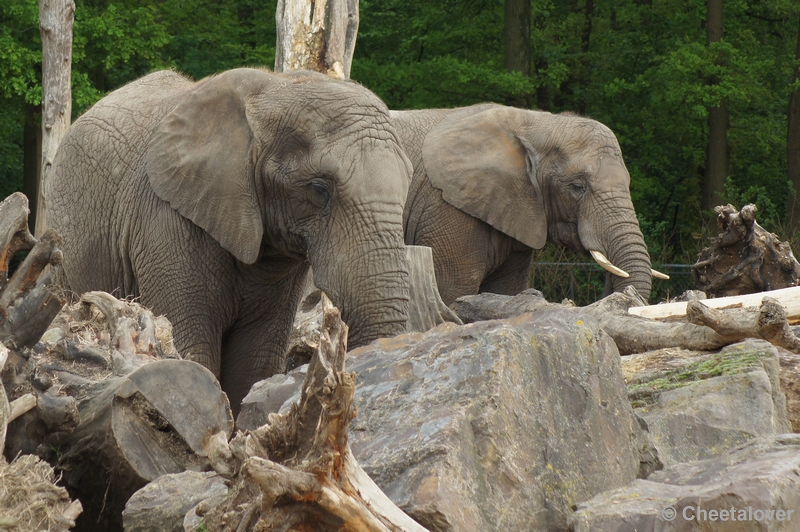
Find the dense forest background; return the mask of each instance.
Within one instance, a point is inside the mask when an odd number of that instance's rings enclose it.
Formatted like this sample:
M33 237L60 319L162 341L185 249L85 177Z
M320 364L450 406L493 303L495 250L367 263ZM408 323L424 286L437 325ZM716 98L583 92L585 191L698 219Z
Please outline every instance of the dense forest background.
M552 111L574 111L601 121L617 134L631 175L633 200L655 264L691 263L717 229L703 194L709 136L709 110L723 105L727 114L727 177L721 198L739 207L750 201L758 206L760 224L797 246L800 236L786 220L790 190L787 133L790 96L800 93L798 28L800 24L800 3L796 0L725 0L720 39L709 38L709 6L722 0L462 0L361 0L359 30L351 77L377 93L394 109L459 106L491 101ZM154 69L174 68L197 79L237 66L274 66L276 0L119 0L76 0L73 59L73 112L77 116L106 93ZM22 188L25 172L36 172L35 148L41 98L41 53L37 4L29 0L4 0L0 12L0 196ZM522 36L510 34L505 12L511 1L523 13ZM544 250L542 258L571 260L560 252Z

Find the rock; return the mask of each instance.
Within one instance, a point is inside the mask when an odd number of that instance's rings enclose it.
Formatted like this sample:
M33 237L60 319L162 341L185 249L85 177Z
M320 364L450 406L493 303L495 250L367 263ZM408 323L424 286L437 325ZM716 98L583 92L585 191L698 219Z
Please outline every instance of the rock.
M753 440L722 455L712 459L673 465L653 474L648 480L636 480L628 486L603 493L589 501L578 505L578 510L569 520L575 532L601 531L630 532L663 531L788 531L799 530L800 516L800 435L791 434Z
M780 378L781 388L785 395L788 418L794 433L800 432L800 355L781 348L776 348L780 358Z
M562 306L547 302L541 291L534 289L528 289L514 296L502 295L490 293L482 293L458 298L452 305L453 311L464 323L470 323L495 319L505 319L540 310L548 306L556 308Z
M128 501L122 514L124 528L125 532L149 532L153 531L168 532L183 532L185 517L190 510L206 499L227 493L228 489L224 478L213 472L185 471L181 473L161 476L133 494Z
M555 311L463 326L443 324L423 334L415 333L379 341L351 352L347 370L358 374L355 402L359 413L351 425L350 440L355 457L372 479L398 506L429 530L565 530L572 506L608 488L625 485L636 477L639 467L640 431L624 393L617 348L592 317L561 307ZM246 429L241 419L236 422L241 429Z
M267 423L268 415L274 412L278 412L284 404L290 404L299 398L300 390L304 380L308 365L304 365L294 369L286 374L279 374L254 384L248 394L242 401L241 409L236 421L236 427L240 430L253 430ZM291 397L292 401L287 403Z
M622 363L628 384L628 393L637 414L646 426L661 461L666 465L713 457L756 437L780 434L791 431L786 409L786 402L780 386L780 359L777 348L765 341L753 339L729 346L716 353L694 353L684 350L665 350L630 357Z

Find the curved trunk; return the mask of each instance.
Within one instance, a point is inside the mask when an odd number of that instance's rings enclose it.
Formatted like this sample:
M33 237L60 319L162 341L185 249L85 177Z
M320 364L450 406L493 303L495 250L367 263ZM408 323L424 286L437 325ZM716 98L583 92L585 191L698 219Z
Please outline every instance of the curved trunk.
M624 290L628 286L633 286L645 300L649 299L652 281L652 274L650 258L626 184L606 193L596 195L593 202L584 205L579 220L578 232L582 246L588 251L594 250L600 252L616 267L627 273L630 277L623 277L608 273L604 296Z
M409 300L409 272L400 223L389 230L374 230L366 234L349 234L338 242L331 242L319 253L310 252L310 258L314 274L314 284L326 293L333 303L341 310L343 319L349 328L348 349L365 345L378 338L395 336L406 332ZM381 226L373 223L372 227Z
M640 229L634 217L634 221L619 222L610 227L603 240L607 256L614 265L628 273L630 277L624 278L609 273L609 280L606 284L606 294L621 291L631 284L645 300L649 299L652 282L650 257Z

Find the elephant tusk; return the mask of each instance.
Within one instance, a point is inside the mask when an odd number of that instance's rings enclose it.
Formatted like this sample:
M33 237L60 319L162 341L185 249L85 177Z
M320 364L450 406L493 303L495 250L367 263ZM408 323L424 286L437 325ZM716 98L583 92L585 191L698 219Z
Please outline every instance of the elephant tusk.
M594 250L590 250L590 254L599 265L609 272L623 278L628 278L629 274L623 270L615 266L599 251Z
M666 280L670 279L669 275L663 273L655 270L651 268L651 273L652 277L654 277L658 279Z

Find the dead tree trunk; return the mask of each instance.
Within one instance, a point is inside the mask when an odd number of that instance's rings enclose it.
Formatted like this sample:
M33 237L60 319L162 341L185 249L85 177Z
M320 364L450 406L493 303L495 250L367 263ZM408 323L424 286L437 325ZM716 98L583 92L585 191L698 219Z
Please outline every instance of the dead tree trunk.
M790 95L788 109L787 140L787 163L788 175L791 186L787 208L787 223L790 235L800 230L800 190L800 86L796 88ZM800 79L800 25L799 23L795 55L795 65L793 73L793 79L796 84ZM800 23L800 15L797 19Z
M728 174L729 159L727 134L729 125L729 118L726 101L723 97L718 105L708 108L708 129L709 129L704 178L702 186L702 208L709 210L722 203L725 182ZM709 46L720 41L723 36L723 0L707 0L707 42ZM709 84L718 85L720 80L712 77ZM724 64L725 60L720 56L716 62L720 65Z
M358 0L278 0L276 15L277 39L276 46L275 73L302 69L320 72L339 79L349 79L359 21Z
M230 453L217 468L238 471L227 499L219 506L202 510L208 529L217 531L295 530L424 531L422 527L397 508L374 484L355 461L348 445L348 426L355 413L353 404L355 376L344 371L347 326L341 321L339 311L322 294L323 326L319 344L306 375L301 399L287 415L271 414L269 423L253 432L239 433L230 443Z
M42 76L43 92L42 131L42 173L39 183L35 235L42 235L46 226L46 199L44 195L44 186L58 147L70 124L71 116L71 90L72 30L74 18L75 4L73 0L40 0L40 28L43 51Z

